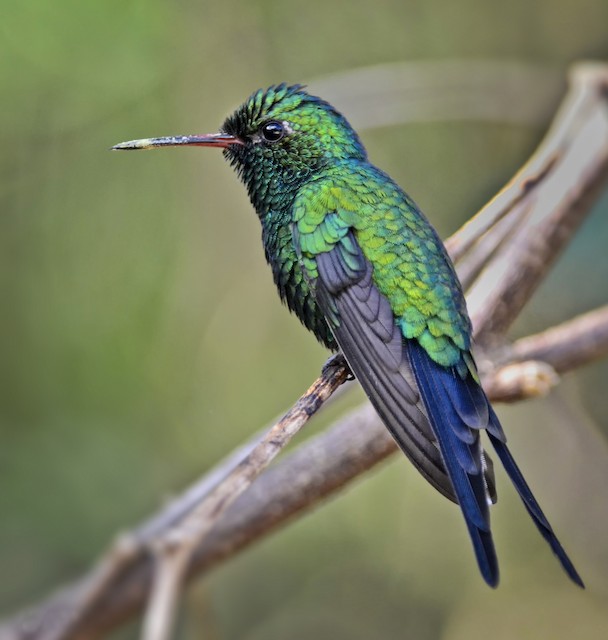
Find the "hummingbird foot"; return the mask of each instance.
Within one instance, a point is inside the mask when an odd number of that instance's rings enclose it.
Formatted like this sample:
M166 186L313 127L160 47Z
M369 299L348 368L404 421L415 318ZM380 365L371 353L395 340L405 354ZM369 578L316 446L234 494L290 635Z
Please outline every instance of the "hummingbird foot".
M338 352L330 357L324 364L321 372L323 376L338 368L343 368L347 370L347 380L350 381L356 379L350 368L346 359L342 353Z

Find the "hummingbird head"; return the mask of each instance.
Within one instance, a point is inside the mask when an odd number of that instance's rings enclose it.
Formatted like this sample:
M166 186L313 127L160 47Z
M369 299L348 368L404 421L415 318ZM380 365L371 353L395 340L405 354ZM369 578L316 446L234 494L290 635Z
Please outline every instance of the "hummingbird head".
M314 171L333 161L354 158L364 159L366 155L364 148L355 132L344 117L330 104L315 96L308 94L301 85L280 84L264 90L258 90L224 122L221 131L237 138L243 144L226 147L225 155L236 165L242 167L267 165L276 171L301 172Z
M224 154L235 168L246 185L253 204L259 212L278 203L274 201L294 194L298 188L324 167L333 162L352 158L365 159L366 152L357 135L343 116L328 103L304 91L302 85L281 84L254 92L222 125L221 132L232 136L241 143L225 146Z
M260 215L284 202L286 198L294 197L297 190L320 170L334 162L350 159L366 160L366 152L358 136L344 117L328 103L307 93L301 85L288 86L284 83L254 92L223 124L219 133L200 136L183 136L132 141L116 145L113 149L143 149L177 145L211 146L222 148L225 156L235 168L247 187L251 201Z

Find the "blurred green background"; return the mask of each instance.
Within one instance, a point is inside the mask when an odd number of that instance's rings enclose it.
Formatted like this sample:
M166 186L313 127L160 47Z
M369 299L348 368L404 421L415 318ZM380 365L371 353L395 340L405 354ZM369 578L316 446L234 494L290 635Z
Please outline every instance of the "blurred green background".
M283 80L321 87L348 115L358 109L335 89L348 72L371 65L451 59L515 61L542 69L536 87L541 113L527 123L460 118L368 128L361 132L373 160L405 186L445 236L461 226L512 174L536 146L565 88L565 70L574 59L608 59L607 0L513 0L505 4L477 0L390 0L335 2L108 0L96 3L73 0L4 0L0 25L0 197L0 358L0 613L7 614L35 601L59 584L79 575L115 534L138 521L289 405L316 375L327 354L280 305L262 255L259 226L243 189L217 152L197 150L112 155L107 148L122 140L159 135L214 131L229 112L256 88ZM459 512L427 485L404 460L395 458L334 501L243 554L192 586L183 611L182 638L254 639L310 638L355 639L598 638L608 631L607 364L599 363L568 377L550 398L500 410L514 451L589 588L582 593L567 582L502 474L494 524L503 577L499 591L488 590L480 580ZM608 196L604 198L513 332L537 330L607 301ZM509 95L513 112L533 98L524 91ZM136 638L135 624L115 637ZM365 122L383 123L371 109ZM361 400L353 392L342 404Z

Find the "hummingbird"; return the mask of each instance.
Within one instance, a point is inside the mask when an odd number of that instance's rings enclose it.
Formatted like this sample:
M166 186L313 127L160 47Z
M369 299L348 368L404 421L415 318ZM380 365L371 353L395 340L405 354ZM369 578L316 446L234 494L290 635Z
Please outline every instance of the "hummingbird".
M281 299L324 346L341 354L399 447L428 482L443 495L460 506L482 576L490 587L498 586L499 568L490 525L490 505L497 501L492 461L481 445L481 431L485 432L533 521L572 581L584 588L580 576L558 540L508 448L505 433L483 389L472 353L472 330L463 292L453 265L435 229L406 192L394 180L370 162L360 138L342 114L329 103L307 92L303 86L283 83L253 93L223 124L218 133L154 138L124 142L112 147L116 150L149 149L170 146L218 147L242 180L261 223L264 252Z

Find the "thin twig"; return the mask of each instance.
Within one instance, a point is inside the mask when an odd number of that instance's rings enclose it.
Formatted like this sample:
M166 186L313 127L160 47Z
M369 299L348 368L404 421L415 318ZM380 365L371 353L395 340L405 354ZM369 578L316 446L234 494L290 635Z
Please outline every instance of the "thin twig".
M578 136L578 130L588 119L590 110L602 105L606 101L600 94L604 91L607 80L608 70L604 64L584 63L573 67L570 74L570 89L541 144L532 156L503 189L456 233L445 242L454 263L458 261L473 245L484 234L499 220L527 197L534 193L536 188L553 170L574 137ZM600 140L600 146L605 143L602 126L596 133Z
M322 434L312 438L259 477L245 494L238 498L198 548L188 575L197 575L212 568L222 561L283 525L337 491L394 452L396 446L370 405L365 404L341 419ZM140 556L136 566L107 590L77 627L71 627L68 635L49 635L51 623L59 621L78 601L79 583L61 592L37 608L24 613L0 629L0 640L47 640L51 638L73 638L82 640L100 636L140 609L149 593L151 575L149 559ZM522 359L526 361L544 352L544 365L562 373L598 359L597 353L608 354L608 311L603 307L544 332L520 340L512 352L507 349L501 356L502 366L484 378L484 387L493 401L506 397L513 401L517 399L505 390L503 372ZM159 524L164 520L170 525L174 520L162 511L154 520ZM584 326L593 334L592 349ZM521 400L530 396L523 384ZM171 505L169 509L174 513L178 505Z
M165 507L132 531L120 535L86 576L79 582L57 594L48 603L49 615L45 617L44 628L38 626L38 617L27 614L23 615L22 630L24 637L38 637L43 634L44 640L59 640L68 636L81 625L112 585L119 583L138 562L140 562L157 538L177 523L209 494L233 470L261 439L262 434L258 433L246 443L238 447L177 498L168 503ZM4 631L0 629L0 638L4 638Z
M568 321L539 333L517 340L511 345L507 345L494 354L495 363L494 370L488 373L483 380L485 390L494 401L505 402L513 402L528 398L543 396L559 383L559 374L565 373L608 355L608 306L604 306L592 311L578 316Z
M494 374L484 385L486 391L495 402L515 402L531 398L542 397L548 394L559 382L559 377L553 367L546 362L534 360L526 360L526 361L509 364L497 370Z
M515 361L536 360L547 362L559 373L563 373L599 359L608 356L608 305L577 317L540 333L517 340L509 350L509 358Z
M464 253L456 264L457 271L463 290L467 291L499 249L511 241L514 234L522 223L529 212L529 208L522 206L515 206L508 215L497 220L489 230L477 238L468 251Z
M529 202L531 210L511 243L494 258L472 287L468 297L469 310L478 340L484 344L491 344L502 338L590 210L608 176L608 117L606 89L608 85L608 70L604 66L588 65L579 67L573 77L573 86L552 128L561 147L558 159L543 181L543 189L537 188L520 202ZM540 149L552 153L557 143L544 142Z
M153 549L156 567L152 590L144 621L143 636L144 640L165 640L170 637L178 601L187 567L196 549L232 503L243 493L276 456L321 407L337 388L347 380L349 371L342 356L336 356L324 367L321 375L283 418L270 429L258 443L226 477L219 485L215 488L190 512L183 519L154 542Z
M473 217L456 233L445 241L445 245L454 263L458 263L462 258L475 244L482 237L487 233L529 195L543 181L553 168L558 158L558 151L552 149L546 155L542 146L537 152L498 194Z
M258 432L246 442L235 449L227 456L208 471L194 484L180 495L172 500L159 512L147 520L136 529L130 537L134 538L141 548L149 548L157 537L178 523L210 494L212 490L225 480L228 476L259 443L266 433L267 429Z
M247 492L236 501L197 550L194 561L189 570L191 575L200 575L262 538L341 489L364 472L377 465L396 450L394 442L369 404L365 404L342 418L323 433L310 439L259 477ZM100 603L89 620L89 627L104 632L141 608L149 592L150 579L149 566L142 563L127 581ZM574 343L565 331L559 331L559 339L550 329L532 337L535 345L541 345L553 334L545 366L565 372L558 363L564 362L563 354L577 351L579 342L583 346L587 340L584 333L576 330ZM513 364L503 359L504 365L484 379L484 385L492 400L508 396L501 378ZM608 318L604 310L601 319L595 323L596 345L601 352L608 352ZM593 312L561 326L580 327ZM530 386L521 385L522 399L529 397ZM595 359L594 352L586 351L589 363ZM574 366L582 366L585 362L568 360ZM531 355L534 350L532 346L524 353Z

